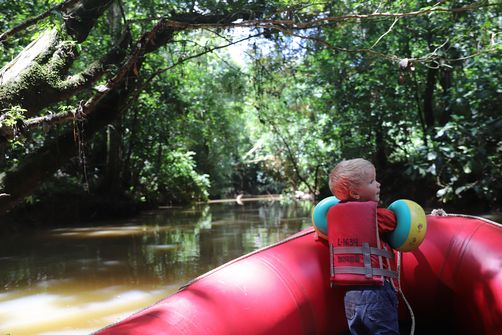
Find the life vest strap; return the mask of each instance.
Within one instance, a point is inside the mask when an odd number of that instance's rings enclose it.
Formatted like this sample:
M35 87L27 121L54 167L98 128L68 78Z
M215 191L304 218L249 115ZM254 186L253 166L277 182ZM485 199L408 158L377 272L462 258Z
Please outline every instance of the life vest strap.
M362 254L364 255L368 253L368 249L365 246L361 247L335 247L333 246L332 250L332 254ZM373 247L369 247L369 254L374 255L376 255L388 258L393 261L395 255L391 252L387 250Z
M391 278L397 278L398 276L397 271L393 271L385 269L375 269L363 267L347 266L337 266L332 269L334 274L356 274L365 275L366 277L379 276L383 276Z

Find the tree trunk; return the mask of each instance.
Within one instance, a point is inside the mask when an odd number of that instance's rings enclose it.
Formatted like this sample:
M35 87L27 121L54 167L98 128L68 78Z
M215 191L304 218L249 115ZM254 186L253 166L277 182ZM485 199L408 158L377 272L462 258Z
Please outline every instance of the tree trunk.
M122 159L121 145L122 141L122 118L118 117L114 122L107 125L106 128L106 141L105 146L106 158L104 164L104 173L103 178L98 188L98 193L105 194L109 197L114 198L121 195L122 191L121 183L122 169L121 159ZM122 22L121 9L118 1L114 1L111 5L108 15L108 19L110 30L110 35L112 38L111 47L121 44L120 43L122 32Z
M426 126L427 131L430 132L435 125L434 104L434 95L435 87L437 79L437 74L438 70L434 68L429 68L427 71L426 84L423 99L423 108L424 118Z
M388 165L388 161L386 151L385 139L384 134L383 123L380 118L375 125L376 126L375 131L375 138L376 152L375 165L377 170L385 170Z
M435 125L434 102L434 94L437 78L438 68L428 67L427 71L425 88L423 98L423 111L425 124L427 133L430 133ZM428 43L429 49L432 52L434 48L432 44L433 42L433 32L429 31L426 38Z
M452 112L451 108L450 95L450 89L452 85L452 70L448 69L442 69L439 74L441 79L439 81L442 88L442 94L444 103L443 104L442 112L438 120L441 126L446 124L449 120Z
M81 0L63 11L63 15L67 32L79 43L84 41L96 23L98 19L111 4L113 0Z

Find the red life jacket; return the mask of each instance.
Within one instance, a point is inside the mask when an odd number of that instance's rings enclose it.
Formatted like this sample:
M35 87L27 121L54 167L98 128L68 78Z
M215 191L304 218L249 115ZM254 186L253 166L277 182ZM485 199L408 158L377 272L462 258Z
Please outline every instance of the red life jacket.
M393 280L398 277L396 258L388 244L381 240L378 232L377 213L377 202L369 201L367 202L351 202L339 203L329 209L327 216L328 228L328 239L330 250L331 272L331 282L335 285L383 285L385 276Z

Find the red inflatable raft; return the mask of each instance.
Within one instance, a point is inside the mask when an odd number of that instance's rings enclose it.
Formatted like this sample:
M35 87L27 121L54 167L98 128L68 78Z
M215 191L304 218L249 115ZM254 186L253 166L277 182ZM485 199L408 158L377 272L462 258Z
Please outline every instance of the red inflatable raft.
M343 288L329 288L329 254L326 242L315 238L313 229L307 229L281 242L239 258L197 278L173 295L118 323L95 333L100 335L115 334L211 334L220 335L273 334L346 334L347 330L343 307ZM502 225L480 218L453 215L443 216L427 216L428 228L426 239L417 250L402 254L401 280L403 292L414 313L416 323L415 334L483 334L502 335ZM402 323L402 334L409 333L411 325L411 314L402 299L400 305L400 319Z

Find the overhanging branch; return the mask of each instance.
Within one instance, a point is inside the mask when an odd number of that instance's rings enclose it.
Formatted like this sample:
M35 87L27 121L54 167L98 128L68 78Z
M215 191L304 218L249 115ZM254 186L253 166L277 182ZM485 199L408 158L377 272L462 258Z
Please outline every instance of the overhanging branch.
M405 58L396 55L388 54L374 50L373 48L384 36L388 34L393 27L396 21L394 22L386 33L385 33L369 48L348 48L336 46L326 41L319 37L292 32L291 30L277 26L276 25L275 29L285 34L306 40L310 40L325 47L330 50L338 52L367 54L394 62L398 62ZM489 47L485 49L482 49L471 55L455 58L446 58L443 56L439 57L439 51L447 44L444 43L436 48L435 50L423 56L411 58L406 58L407 62L416 64L420 63L432 68L447 67L451 67L447 64L461 61L481 55L499 51L499 43L496 43L492 37Z
M194 23L178 20L166 19L166 25L171 28L178 30L210 28L233 28L237 27L248 28L279 29L309 29L327 26L335 22L356 21L381 18L400 18L413 17L435 13L458 13L472 11L482 8L496 6L501 6L502 4L493 4L480 3L454 8L448 8L436 6L415 11L398 13L382 12L367 14L353 14L321 18L306 22L301 22L298 20L244 20L240 22L235 21L230 23Z
M43 128L45 129L51 126L72 121L85 119L86 116L92 112L88 106L85 113L83 110L83 105L81 105L63 112L57 113L53 113L43 116L31 118L20 123L23 130L31 130L37 128ZM212 48L208 48L201 52L188 56L169 66L158 70L151 75L144 81L143 85L139 86L133 95L136 96L148 85L153 82L155 78L162 74L179 65L190 60L215 51L262 35L262 33L258 33L235 41L231 41L228 43L223 45L219 45ZM10 140L17 136L21 136L22 134L15 130L14 127L18 128L20 125L15 125L9 130L4 130L4 136L4 140ZM102 85L97 88L98 92L98 95L103 96L108 92L113 85L109 83L108 85ZM0 115L0 128L6 128L7 126L1 124L2 120ZM125 67L124 70L130 70L130 67ZM6 134L11 134L7 138Z

